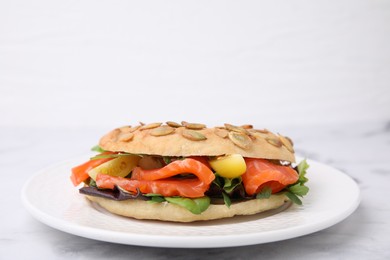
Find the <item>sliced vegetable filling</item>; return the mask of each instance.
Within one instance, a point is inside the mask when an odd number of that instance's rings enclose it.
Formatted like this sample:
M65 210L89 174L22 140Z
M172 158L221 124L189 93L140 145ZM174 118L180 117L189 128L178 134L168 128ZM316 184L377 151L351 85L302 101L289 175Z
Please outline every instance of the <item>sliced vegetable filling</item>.
M193 198L202 197L209 187L210 183L214 180L215 176L209 168L201 162L195 159L188 158L183 160L177 160L161 168L152 170L144 170L139 167L134 168L131 178L126 178L110 176L103 174L97 174L96 183L99 188L113 189L116 185L130 192L136 192L138 188L143 193L153 193L160 194L163 196L179 196ZM184 173L190 173L196 176L198 178L190 178L180 179L172 178L175 176Z
M93 196L100 196L115 200L136 199L142 199L154 202L169 202L186 208L194 214L199 214L208 208L211 199L222 199L228 208L231 204L231 199L237 200L248 199L264 199L275 193L282 191L295 203L302 204L297 196L301 197L307 193L309 188L304 185L307 180L305 174L308 167L306 160L294 168L290 165L281 165L265 159L243 158L240 154L209 158L205 156L189 157L185 158L149 156L140 156L132 154L109 152L100 150L101 153L85 163L72 169L71 179L75 187L81 183L90 181L90 185L80 189L80 193Z

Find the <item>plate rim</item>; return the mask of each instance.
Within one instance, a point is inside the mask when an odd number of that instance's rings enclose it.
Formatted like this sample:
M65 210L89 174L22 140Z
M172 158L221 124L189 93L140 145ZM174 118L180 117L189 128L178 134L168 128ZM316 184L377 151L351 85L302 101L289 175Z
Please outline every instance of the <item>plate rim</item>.
M218 248L240 246L245 246L280 241L303 236L328 228L342 221L352 214L358 207L361 201L361 192L359 186L350 176L335 168L311 159L307 159L309 165L314 164L327 168L348 179L355 189L356 195L354 201L341 213L316 224L301 226L292 226L284 229L264 231L260 233L256 233L228 235L209 235L206 237L214 239L213 243L204 242L206 236L196 235L187 237L185 236L179 236L158 235L125 233L111 230L106 230L95 227L84 226L58 218L43 211L35 207L27 195L27 191L33 180L48 171L70 163L75 160L80 160L81 156L71 159L62 161L48 166L38 171L29 178L24 184L21 190L21 196L22 204L33 217L42 223L55 229L74 235L90 239L120 244L151 247L170 248ZM303 157L297 157L297 161L301 161ZM151 240L155 242L157 238L159 243L151 243ZM180 243L176 243L179 238L183 241ZM136 238L129 240L130 235ZM238 237L246 239L237 239Z

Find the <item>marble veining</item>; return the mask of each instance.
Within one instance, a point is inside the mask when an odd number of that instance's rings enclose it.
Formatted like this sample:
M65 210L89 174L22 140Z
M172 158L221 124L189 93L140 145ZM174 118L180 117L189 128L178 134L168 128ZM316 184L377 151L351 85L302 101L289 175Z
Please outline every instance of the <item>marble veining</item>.
M203 258L224 259L251 259L268 258L287 259L380 259L390 259L390 250L388 245L390 240L390 206L388 202L390 177L390 121L337 125L323 125L303 127L283 127L275 130L289 135L294 139L298 154L321 162L342 170L353 178L360 186L362 198L361 205L352 215L340 223L319 232L301 237L278 242L243 247L200 249L181 249L129 246L102 242L75 236L56 230L37 221L24 209L19 198L22 184L35 172L51 164L86 153L105 129L78 128L66 129L45 127L41 128L29 128L5 127L0 129L0 136L5 137L2 142L0 166L2 170L2 186L0 199L3 206L2 214L0 214L0 259L160 259L199 259Z

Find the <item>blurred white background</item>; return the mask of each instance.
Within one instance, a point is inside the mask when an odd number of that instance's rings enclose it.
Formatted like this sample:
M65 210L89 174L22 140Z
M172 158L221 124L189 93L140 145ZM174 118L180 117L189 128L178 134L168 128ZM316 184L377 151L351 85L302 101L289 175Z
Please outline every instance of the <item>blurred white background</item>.
M346 122L390 120L390 1L344 1L91 1L40 1L0 1L0 126L95 126L114 127L130 123L175 120L183 120L213 124L228 122L236 124L253 123L261 127L280 125L335 124Z

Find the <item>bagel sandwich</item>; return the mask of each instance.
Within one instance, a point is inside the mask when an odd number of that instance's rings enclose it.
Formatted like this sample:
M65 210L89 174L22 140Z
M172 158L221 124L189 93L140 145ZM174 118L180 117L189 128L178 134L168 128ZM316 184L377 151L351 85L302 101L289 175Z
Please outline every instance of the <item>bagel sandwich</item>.
M294 146L291 139L280 134L275 134L265 129L256 129L251 125L238 126L230 124L214 127L208 127L204 124L183 122L179 123L169 121L165 123L140 124L117 128L104 135L93 149L97 154L88 161L73 168L70 178L75 186L81 186L79 190L86 198L112 213L137 219L183 222L204 221L232 217L238 215L252 215L265 211L278 208L290 202L302 205L302 198L309 190L305 184L308 180L305 175L308 165L305 160L297 164L295 160Z

